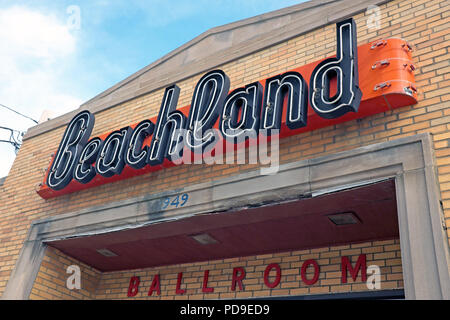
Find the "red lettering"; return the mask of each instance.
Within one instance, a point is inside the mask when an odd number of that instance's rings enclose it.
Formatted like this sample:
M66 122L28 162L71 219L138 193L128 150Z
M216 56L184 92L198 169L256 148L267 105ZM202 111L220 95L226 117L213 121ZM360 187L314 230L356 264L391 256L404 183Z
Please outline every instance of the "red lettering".
M245 269L241 267L235 267L233 270L233 272L231 290L234 291L236 290L236 284L240 285L239 286L239 290L242 291L244 290L243 286L242 281L245 277L246 273L245 274Z
M161 295L160 284L160 279L159 274L158 274L154 276L151 286L148 293L148 297L149 295L150 297L155 290L157 295Z
M302 265L301 270L301 277L303 282L307 285L312 285L316 283L318 281L320 273L320 269L316 261L317 260L312 259L308 259L310 260L306 260ZM309 265L312 265L314 268L314 275L312 279L307 279L306 274L307 269Z
M341 279L342 283L347 283L347 271L348 269L350 273L353 280L354 281L356 281L359 272L361 269L361 278L363 282L367 280L367 275L366 256L365 254L361 254L358 258L356 263L355 268L353 268L350 261L348 257L345 256L341 257L341 265L342 275Z
M203 293L210 293L214 292L214 288L209 288L207 287L208 283L209 274L209 270L205 270L204 275L202 290Z
M267 266L264 273L264 282L266 286L270 288L274 288L280 283L281 277L281 270L279 264L275 263L272 263ZM274 268L276 272L276 276L274 281L272 282L269 281L269 277L270 271Z
M183 295L185 292L185 290L180 288L181 286L182 279L183 273L182 272L178 273L178 275L176 289L176 294L181 295Z
M132 297L136 296L138 292L138 288L140 283L140 278L136 276L134 276L130 278L130 282L128 291L127 295L128 297Z

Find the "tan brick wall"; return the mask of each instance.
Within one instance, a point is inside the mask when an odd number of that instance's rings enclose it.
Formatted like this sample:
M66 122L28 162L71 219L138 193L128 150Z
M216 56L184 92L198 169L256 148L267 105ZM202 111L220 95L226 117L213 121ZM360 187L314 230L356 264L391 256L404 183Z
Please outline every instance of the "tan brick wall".
M52 300L88 299L95 299L95 291L99 283L101 275L99 271L80 262L64 254L58 250L47 246L46 252L38 273L29 298L34 300L41 299ZM67 273L67 267L75 265L80 268L81 289L68 290L66 282L71 273Z
M341 256L348 256L353 268L360 254L366 254L367 266L375 265L381 268L381 290L396 289L403 288L402 270L399 239L392 239L339 246L235 258L136 270L100 273L71 258L65 256L58 250L49 248L30 296L30 299L220 299L315 294L326 294L330 293L368 291L366 283L362 281L360 272L355 282L348 272L348 283L341 284ZM320 267L319 279L314 285L308 286L301 279L300 270L303 263L309 259L315 259ZM65 274L66 267L73 264L80 265L82 272L82 290L68 290L65 285L66 278L70 275ZM281 270L281 279L279 285L270 290L264 283L264 271L270 263L277 263ZM244 267L246 274L243 283L243 292L237 285L235 291L231 291L232 276L234 267ZM134 297L127 297L128 288L132 275L140 278L139 293ZM159 273L161 294L159 297L155 292L148 296L152 280ZM203 278L205 270L209 270L208 287L215 288L213 293L202 293ZM182 284L180 288L186 291L183 295L175 295L178 272L183 272ZM313 278L313 268L307 268L307 279ZM274 269L270 274L269 281L274 281Z
M416 46L413 55L415 64L419 67L416 73L417 85L420 92L420 101L416 105L290 137L281 141L280 154L282 163L320 156L424 132L433 133L440 185L447 226L450 227L450 150L449 143L450 95L449 91L450 67L448 47L450 42L450 22L448 0L396 0L381 6L381 30L368 31L366 24L367 16L363 13L354 16L358 27L358 45L386 37L401 37ZM0 295L2 294L30 225L33 220L56 215L95 205L194 184L200 178L209 181L253 169L255 165L185 165L159 171L138 177L44 201L35 192L38 183L42 181L44 173L49 164L51 154L56 150L65 128L60 128L25 141L4 184L0 189ZM335 53L335 24L330 25L219 67L229 75L233 88L325 58ZM164 90L159 90L97 114L93 136L157 115ZM181 89L179 105L189 105L194 85L201 75L177 83Z

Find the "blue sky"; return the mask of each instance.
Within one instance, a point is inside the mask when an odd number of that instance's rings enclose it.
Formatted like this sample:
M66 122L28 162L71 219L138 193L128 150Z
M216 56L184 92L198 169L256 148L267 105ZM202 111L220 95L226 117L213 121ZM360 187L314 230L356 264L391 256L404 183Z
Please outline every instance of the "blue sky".
M297 0L190 0L174 0L170 1L154 0L116 0L56 1L40 0L26 1L0 0L0 102L38 120L46 109L54 117L75 109L81 104L210 28L296 4L305 1ZM23 131L35 124L30 121L0 107L0 125ZM0 177L7 175L15 155L12 145L0 143ZM0 139L7 138L6 131L0 129Z

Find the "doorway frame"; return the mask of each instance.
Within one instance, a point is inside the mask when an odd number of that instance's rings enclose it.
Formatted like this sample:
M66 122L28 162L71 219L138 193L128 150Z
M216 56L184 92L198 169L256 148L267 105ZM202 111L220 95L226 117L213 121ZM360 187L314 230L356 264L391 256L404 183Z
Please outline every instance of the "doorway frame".
M45 253L47 242L142 227L147 225L181 219L201 214L240 210L269 203L276 203L305 197L312 197L390 179L395 181L405 299L450 299L450 265L449 242L445 227L431 133L424 133L306 160L280 165L278 173L271 175L262 175L259 169L216 181L197 184L169 191L101 205L32 222L31 226L1 299L28 299ZM181 208L163 209L164 198L189 193L189 201Z

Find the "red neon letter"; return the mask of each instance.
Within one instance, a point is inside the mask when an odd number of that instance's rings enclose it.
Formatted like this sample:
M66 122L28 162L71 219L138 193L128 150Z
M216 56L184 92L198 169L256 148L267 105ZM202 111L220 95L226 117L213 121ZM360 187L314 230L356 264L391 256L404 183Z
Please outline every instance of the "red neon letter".
M214 292L214 288L209 288L207 287L208 283L209 274L209 270L205 270L204 275L202 290L203 293L210 293Z
M356 281L360 268L361 270L361 277L363 282L367 281L366 264L366 256L365 254L361 254L358 258L355 268L353 268L349 259L349 258L345 256L341 257L341 263L342 275L341 279L342 283L347 283L347 270L349 270L353 281Z
M156 290L157 295L159 295L161 294L160 287L160 281L159 274L158 274L154 276L151 286L148 293L148 296L151 296L154 290L155 292Z
M308 259L310 260L306 260L302 265L301 270L301 277L303 282L307 285L312 285L316 283L319 277L320 271L320 269L316 261L317 260L312 259ZM309 265L312 265L314 268L314 275L312 279L310 280L307 279L306 275L306 271Z
M272 263L267 266L264 273L264 282L266 286L270 288L274 288L280 283L281 275L281 270L279 264L275 263ZM274 282L270 283L269 280L269 276L270 272L274 267L276 271L276 277Z
M233 273L231 289L233 291L235 291L236 287L236 283L237 284L239 285L239 289L240 291L244 291L242 281L245 277L246 273L245 274L245 269L241 267L236 267L233 269ZM239 276L238 274L239 272Z
M185 292L186 291L180 288L181 286L182 277L183 273L181 272L179 273L178 274L176 289L176 294L183 295Z
M128 297L132 297L136 296L138 292L138 288L140 283L140 278L136 276L134 276L130 278L130 282L128 291L127 295Z

